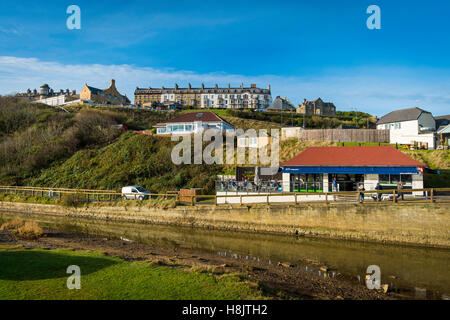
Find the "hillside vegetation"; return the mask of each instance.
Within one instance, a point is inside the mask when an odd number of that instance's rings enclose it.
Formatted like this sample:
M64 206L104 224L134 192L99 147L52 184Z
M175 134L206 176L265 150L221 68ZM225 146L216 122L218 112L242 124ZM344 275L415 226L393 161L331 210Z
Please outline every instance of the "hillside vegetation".
M174 165L171 159L171 150L175 143L168 138L127 133L123 135L116 141L103 148L79 151L69 158L42 171L37 177L31 178L27 181L27 184L57 187L104 189L118 189L122 186L129 185L141 185L153 192L163 192L188 187L204 188L205 192L212 192L214 188L214 178L220 171L220 167L213 165Z
M155 124L178 115L173 112L156 112L114 107L75 107L66 112L57 108L23 102L10 98L0 98L0 185L18 185L119 190L124 185L140 185L154 192L162 192L192 187L203 188L206 193L214 193L214 181L217 174L233 174L236 165L174 165L171 159L171 151L175 143L166 137L139 135L134 130L149 129ZM425 180L427 186L450 186L450 151L402 151L413 158L425 162L431 169L440 169L441 175L426 175ZM293 157L306 148L312 146L331 146L337 143L315 141L303 142L294 139L280 142L280 163ZM253 128L258 129L272 127L263 121L236 117L236 113L220 110L219 115L237 127L245 129ZM126 124L131 131L125 133L114 128L115 124Z

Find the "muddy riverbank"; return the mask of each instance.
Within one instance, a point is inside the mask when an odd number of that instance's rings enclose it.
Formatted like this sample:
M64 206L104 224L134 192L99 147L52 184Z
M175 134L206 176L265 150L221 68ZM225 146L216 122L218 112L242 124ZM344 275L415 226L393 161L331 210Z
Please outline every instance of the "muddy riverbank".
M343 275L332 278L320 276L304 270L301 265L296 265L286 262L272 263L262 260L247 259L240 257L226 256L220 255L203 250L180 248L170 248L134 242L127 239L113 239L62 232L47 229L44 237L37 240L21 240L9 233L0 230L0 244L18 245L28 249L39 248L55 249L60 248L71 248L75 250L86 250L101 251L108 255L119 257L128 261L139 260L149 260L157 264L188 270L194 268L198 270L212 271L216 273L235 273L242 274L249 279L259 282L267 290L269 297L285 299L293 298L306 299L389 299L393 296L379 291L369 290L362 285L352 282Z
M339 241L315 239L296 236L282 236L145 224L128 222L93 220L86 218L17 213L0 213L0 222L17 218L36 221L54 232L36 243L22 244L52 247L70 247L76 249L87 249L106 251L113 255L117 255L125 259L150 259L172 264L179 264L197 267L217 269L221 272L235 272L244 273L274 290L282 289L295 296L314 299L326 299L355 298L367 299L390 298L446 299L450 290L450 277L449 272L450 250L434 248L421 248L367 243L351 241ZM389 295L383 295L366 289L364 283L366 268L374 264L380 266L382 283L389 285Z

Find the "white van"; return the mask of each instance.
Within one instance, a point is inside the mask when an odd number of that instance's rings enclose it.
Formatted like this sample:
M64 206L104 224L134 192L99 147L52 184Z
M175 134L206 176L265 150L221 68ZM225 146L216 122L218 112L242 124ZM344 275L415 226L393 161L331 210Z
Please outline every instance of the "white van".
M130 199L139 200L148 200L151 193L147 190L139 186L127 186L122 188L122 198L126 200Z

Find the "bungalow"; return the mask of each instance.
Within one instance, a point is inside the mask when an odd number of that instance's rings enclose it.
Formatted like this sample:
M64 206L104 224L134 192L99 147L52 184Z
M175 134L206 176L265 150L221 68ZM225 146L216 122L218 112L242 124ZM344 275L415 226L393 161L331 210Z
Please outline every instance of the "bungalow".
M397 110L389 113L379 119L377 123L377 129L382 129L389 130L391 144L413 144L417 142L426 143L430 149L435 149L435 136L436 122L431 113L422 109L415 107L417 108L412 108Z
M179 135L186 135L200 133L208 129L215 129L221 132L226 133L234 131L234 127L222 119L213 112L207 111L200 112L191 112L180 115L164 123L159 123L153 126L157 129L156 135L170 135L174 134Z
M449 144L450 132L450 115L445 115L447 116L443 116L435 117L437 132L438 144L439 144L438 148L448 148Z
M283 192L329 192L333 190L332 182L335 177L339 191L351 191L356 190L359 184L363 183L366 190L373 190L378 182L386 188L395 188L399 181L403 182L405 188L423 189L423 172L424 164L410 158L392 146L363 146L361 147L312 147L305 150L290 160L282 163L283 185Z

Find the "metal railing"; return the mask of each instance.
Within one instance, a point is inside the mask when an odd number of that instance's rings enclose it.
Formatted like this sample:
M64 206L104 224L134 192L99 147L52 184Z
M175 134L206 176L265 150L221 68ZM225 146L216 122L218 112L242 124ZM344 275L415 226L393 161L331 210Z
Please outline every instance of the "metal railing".
M145 194L127 193L125 194L111 190L71 189L63 188L30 187L8 186L0 186L0 194L5 194L29 197L30 196L38 198L48 198L56 200L63 200L64 195L78 195L80 202L115 202L125 200L149 200L154 199L165 200L174 199L178 204L189 205L226 205L235 204L239 205L250 204L276 204L280 205L299 204L316 204L349 203L373 204L390 203L394 204L405 203L450 203L450 188L401 189L357 191L325 192L291 192L287 193L282 191L250 194L218 195L182 195L184 201L180 202L180 195L176 192L157 193ZM363 200L360 195L364 195Z

